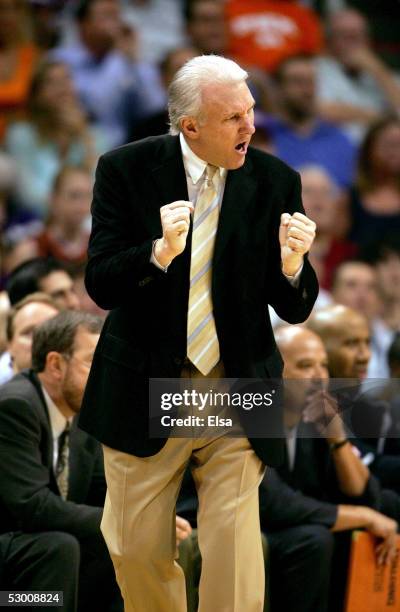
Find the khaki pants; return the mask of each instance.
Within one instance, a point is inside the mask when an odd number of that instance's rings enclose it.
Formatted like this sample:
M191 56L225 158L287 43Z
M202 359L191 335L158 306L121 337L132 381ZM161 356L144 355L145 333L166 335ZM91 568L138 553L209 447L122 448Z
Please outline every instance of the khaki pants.
M199 612L262 612L264 599L264 568L259 521L258 488L265 469L245 437L230 438L221 436L212 438L169 438L160 452L153 456L142 458L104 447L105 470L108 488L101 528L113 561L118 583L124 599L126 612L186 612L185 582L183 572L176 562L175 507L184 472L190 460L199 500L198 523L198 541L202 559L202 569L199 590ZM185 379L201 376L193 366L186 363L182 374ZM208 377L223 378L223 367L220 362Z

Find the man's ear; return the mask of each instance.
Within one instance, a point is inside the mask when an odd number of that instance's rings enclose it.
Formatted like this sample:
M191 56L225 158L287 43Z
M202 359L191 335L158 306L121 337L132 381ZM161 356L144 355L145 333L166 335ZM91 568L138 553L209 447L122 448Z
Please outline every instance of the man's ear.
M55 351L50 351L46 357L46 364L45 369L54 379L59 380L63 378L66 367L66 362L63 356L59 353Z
M181 128L182 132L187 139L192 140L197 140L199 137L199 129L198 120L193 117L188 116L181 119Z

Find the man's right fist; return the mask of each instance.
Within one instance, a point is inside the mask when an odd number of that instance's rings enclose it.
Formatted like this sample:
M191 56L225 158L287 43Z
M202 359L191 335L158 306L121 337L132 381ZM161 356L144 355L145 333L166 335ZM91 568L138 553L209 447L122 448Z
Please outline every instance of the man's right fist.
M193 204L189 201L180 200L166 205L160 208L160 213L163 235L163 237L156 242L154 250L154 255L158 262L164 267L168 265L178 255L184 251L190 226L190 215L194 210Z

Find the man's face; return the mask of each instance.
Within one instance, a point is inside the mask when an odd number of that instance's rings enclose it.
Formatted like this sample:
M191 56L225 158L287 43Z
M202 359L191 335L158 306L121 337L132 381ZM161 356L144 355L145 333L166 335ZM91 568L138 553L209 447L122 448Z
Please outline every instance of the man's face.
M335 222L335 218L338 211L337 200L338 193L333 183L326 174L316 169L307 169L301 172L302 188L302 198L305 211L307 215L315 222L320 233L327 232L331 233L332 228Z
M379 306L379 301L377 291L377 283L376 274L373 268L366 264L360 263L349 263L343 265L338 272L332 292L333 298L337 302L362 313L367 319L371 319L377 314Z
M15 315L13 325L13 335L11 340L8 345L8 349L12 360L13 368L14 372L19 372L23 369L31 367L31 358L32 338L34 329L40 325L45 321L57 315L58 311L49 304L39 303L32 302L21 308Z
M219 0L201 0L196 2L193 8L193 13L191 21L187 26L188 33L192 44L203 54L224 54L226 43L226 25L224 17L224 8L223 3Z
M75 337L73 353L71 357L66 358L67 365L62 384L62 394L69 407L75 414L79 412L81 405L95 349L99 338L99 334L93 334L89 332L82 327L79 327Z
M90 206L92 195L92 181L89 175L77 169L68 173L64 178L57 192L53 195L52 202L52 212L56 219L67 228L79 226L83 223L90 213Z
M295 403L301 409L303 408L306 398L315 385L316 387L319 381L328 381L328 357L322 341L315 335L305 330L298 335L294 336L290 342L286 345L282 351L284 362L283 378L286 379L285 387L291 398L291 403Z
M216 166L232 170L239 168L244 164L246 152L252 136L255 130L254 125L254 100L246 84L243 82L235 85L219 84L206 86L203 90L203 101L201 115L198 119L194 120L197 126L196 139L189 139L189 144L195 153L204 161Z
M389 251L385 258L377 262L375 268L377 275L378 284L380 295L383 297L384 301L400 303L400 253L393 251Z
M330 334L326 341L326 346L328 354L330 375L335 378L354 378L358 380L364 379L367 374L367 369L371 354L370 347L370 332L367 322L364 317L355 313L348 313L342 322L338 323L335 327L334 332Z
M56 270L40 280L40 290L52 297L57 306L62 310L75 310L79 309L79 301L77 296L73 287L73 282L70 276L64 270Z
M347 67L352 68L352 60L353 53L359 49L364 48L369 46L369 36L366 22L364 18L355 11L341 11L332 17L330 30L331 34L329 40L329 48L333 56Z
M95 44L104 48L104 50L113 46L121 31L121 22L119 4L114 0L98 0L91 5L89 14L85 20L81 25L83 31Z
M284 67L280 85L280 95L281 101L286 111L294 120L312 117L315 113L316 85L316 75L315 68L312 61L302 60L297 60L289 63Z

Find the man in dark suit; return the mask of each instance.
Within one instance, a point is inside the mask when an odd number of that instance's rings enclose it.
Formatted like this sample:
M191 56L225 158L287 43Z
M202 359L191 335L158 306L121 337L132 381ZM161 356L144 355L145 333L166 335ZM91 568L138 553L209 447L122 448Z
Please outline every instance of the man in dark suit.
M2 588L25 590L62 590L64 594L63 611L72 612L79 610L108 610L111 602L118 602L119 596L111 562L100 531L100 524L105 493L105 484L101 446L98 442L77 428L75 416L79 410L92 358L102 324L101 318L79 312L65 311L48 320L35 330L32 351L32 370L24 370L0 389L0 553L3 560Z
M183 575L174 561L173 515L184 468L192 456L200 505L198 529L203 562L199 610L262 610L264 574L259 525L257 491L266 463L280 462L282 440L222 436L211 439L152 437L149 428L149 378L280 377L282 366L266 309L270 303L283 318L293 323L307 319L318 291L315 275L305 257L315 235L315 224L303 215L299 176L275 158L247 147L254 132L254 100L246 84L247 74L234 62L213 55L191 59L176 75L169 89L169 112L173 135L152 138L128 145L103 156L98 164L93 205L93 224L86 277L87 291L98 305L111 310L98 345L85 394L80 425L104 444L108 490L102 526L128 611L186 610ZM272 421L279 420L279 409L276 405L266 410Z

